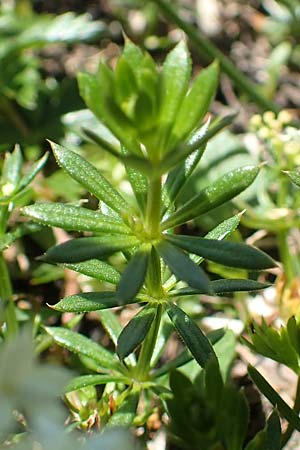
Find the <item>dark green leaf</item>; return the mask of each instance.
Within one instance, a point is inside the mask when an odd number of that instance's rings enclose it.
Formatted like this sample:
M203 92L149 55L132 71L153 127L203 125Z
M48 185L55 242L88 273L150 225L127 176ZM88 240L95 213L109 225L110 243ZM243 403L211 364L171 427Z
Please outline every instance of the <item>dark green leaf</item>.
M234 170L226 174L207 187L202 190L174 213L167 218L163 224L163 229L172 228L195 218L219 206L232 199L247 188L255 179L259 171L259 166L245 166L245 167Z
M56 310L62 312L68 312L83 313L93 311L97 311L102 309L111 308L118 306L118 300L114 292L87 292L69 296L64 298L57 303L51 307Z
M184 99L176 116L176 120L172 130L172 134L174 137L176 142L185 140L195 127L199 126L207 111L217 88L219 71L218 63L214 62L206 68L202 70L193 83L188 93Z
M226 241L202 238L194 236L174 235L169 234L164 236L168 241L181 248L189 252L210 260L224 265L252 270L258 270L270 268L276 265L275 261L265 253L255 248L245 244Z
M190 286L203 292L208 293L210 292L209 280L207 276L203 270L190 259L188 255L183 252L176 247L164 240L157 244L156 248L158 252L170 269L174 274L178 280L183 280Z
M80 334L70 330L64 328L58 327L46 327L45 329L49 335L53 338L54 342L74 353L90 358L95 361L98 365L99 370L115 369L119 369L120 365L114 354L90 339Z
M267 430L265 444L265 449L263 450L280 450L281 448L281 425L279 416L277 412L277 410L274 410L271 415L268 419L267 424Z
M193 357L188 350L184 350L173 360L167 363L155 371L153 375L156 379L162 376L170 373L175 369L180 367L191 361Z
M148 181L146 177L138 170L132 167L129 163L124 160L126 170L128 178L138 203L143 211L145 207L147 199L148 185ZM128 155L128 152L123 146L121 150L125 157ZM150 167L148 173L152 173Z
M98 171L98 170L79 155L65 148L50 142L56 159L58 163L68 174L99 199L105 203L115 211L121 215L131 214L132 212L126 202L116 190L111 185Z
M249 416L249 408L247 402L243 393L237 391L236 387L228 385L224 387L220 402L221 407L218 412L217 423L217 427L219 439L225 443L225 448L232 450L241 450L247 432Z
M151 305L145 307L135 315L122 331L118 339L117 350L120 359L123 359L131 353L132 353L137 346L143 341L147 334L155 317L156 313L156 307Z
M178 307L174 304L169 304L167 308L167 312L176 329L195 359L201 367L205 368L208 362L212 359L216 359L216 355L210 342L197 325L189 316Z
M117 383L121 383L125 384L128 383L128 379L122 376L104 375L86 375L82 376L79 376L72 379L67 385L64 390L66 393L80 389L89 386L93 386L105 384L112 382Z
M254 291L264 289L270 286L269 284L261 283L254 280L242 279L222 279L218 280L214 280L210 282L211 289L214 294L217 295L235 292ZM167 294L171 297L177 296L194 295L201 294L205 293L196 289L186 288L176 290L172 290Z
M74 206L61 203L55 203L37 203L23 208L22 212L26 215L40 224L62 228L68 231L82 231L105 232L123 234L130 234L131 230L120 220L107 216L99 212L77 206Z
M68 269L73 270L80 273L93 278L97 279L101 281L106 281L113 284L117 284L119 281L121 276L117 270L106 262L95 259L79 263L69 264L64 264L64 267Z
M70 240L64 243L50 248L40 259L46 262L67 263L77 263L96 258L104 258L118 251L135 247L138 243L137 239L132 236L119 236L111 235L107 236L105 235L101 237L84 237Z
M249 365L248 368L248 372L250 376L258 388L265 397L271 402L273 406L277 408L280 413L289 423L292 427L300 431L300 419L298 416L288 405L282 398L273 388L268 382L253 366Z
M151 249L151 245L145 245L140 247L140 250L134 254L134 255L130 260L125 270L117 287L117 297L119 301L119 304L123 305L129 303L138 293L143 285L146 276L149 258L149 254Z

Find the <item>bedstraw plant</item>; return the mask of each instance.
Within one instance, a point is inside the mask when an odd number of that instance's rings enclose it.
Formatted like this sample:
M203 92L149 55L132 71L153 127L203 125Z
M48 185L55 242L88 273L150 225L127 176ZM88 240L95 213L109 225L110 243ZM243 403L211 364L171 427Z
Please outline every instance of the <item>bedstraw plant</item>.
M246 189L257 176L261 166L245 166L227 173L189 199L184 205L177 207L176 198L199 162L209 139L232 121L232 116L210 122L207 112L218 85L218 63L214 62L199 73L190 85L191 59L185 43L181 42L170 52L161 68L156 66L150 55L127 40L114 72L106 63L101 63L96 74L80 73L79 78L80 92L88 107L101 122L105 133L101 136L90 130L85 130L88 137L124 164L132 190L132 197L118 192L99 171L79 154L54 143L50 143L58 165L99 200L99 208L94 210L68 204L54 203L37 203L23 209L24 214L41 224L84 233L51 248L41 257L44 262L60 264L78 272L115 285L115 289L81 293L61 299L53 308L59 311L81 313L98 310L103 325L116 347L115 354L80 334L65 328L49 327L45 329L54 341L94 363L94 370L99 374L76 377L67 388L67 392L89 385L104 384L108 382L121 383L121 393L117 399L114 408L115 413L108 419L111 424L130 423L134 417L140 392L147 388L161 394L167 386L160 380L173 369L193 358L203 367L217 359L212 343L193 320L176 304L179 297L203 294L213 294L262 289L264 285L252 279L220 279L211 281L200 265L205 259L229 266L255 271L267 269L274 266L274 262L268 255L253 247L223 240L238 226L240 214L226 220L204 237L180 235L181 226L230 200ZM187 349L173 361L155 368L173 327L179 333ZM109 308L124 306L135 302L141 308L123 329ZM123 256L124 269L120 272L110 258L115 252Z

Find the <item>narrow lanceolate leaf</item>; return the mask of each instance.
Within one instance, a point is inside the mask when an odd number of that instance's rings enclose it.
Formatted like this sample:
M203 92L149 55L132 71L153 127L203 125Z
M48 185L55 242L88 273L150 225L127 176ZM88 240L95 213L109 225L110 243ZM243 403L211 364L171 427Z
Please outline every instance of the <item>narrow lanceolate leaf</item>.
M182 141L200 124L208 110L210 104L215 94L217 88L218 82L219 69L218 64L214 62L206 68L202 70L193 83L188 93L184 99L178 112L175 123L172 129L172 134L177 141Z
M168 55L163 65L161 85L161 103L160 116L161 126L167 129L172 124L187 90L191 71L191 59L186 45L182 40Z
M64 267L68 269L73 270L77 272L96 279L101 281L105 281L116 285L119 281L121 276L117 270L106 262L95 259L79 263L69 264L64 264Z
M121 215L125 213L131 213L130 207L123 198L100 173L96 168L76 153L54 143L50 142L53 152L58 164L74 179L84 187L97 198L105 203L115 211Z
M40 259L46 262L65 263L77 263L96 258L104 258L118 251L129 249L135 246L139 243L135 237L131 236L126 236L107 235L109 236L95 237L88 237L73 239L49 249Z
M140 290L143 285L146 276L149 258L149 255L151 248L149 245L145 245L131 258L129 263L126 268L117 287L117 292L116 292L119 303L123 305L128 303L135 297Z
M97 211L90 210L86 208L59 203L36 203L36 204L24 207L22 211L24 214L37 222L44 225L52 226L62 228L68 231L81 231L104 232L123 234L130 234L131 231L122 221L108 217Z
M219 280L215 280L210 282L211 289L215 295L219 295L224 294L236 292L246 292L259 290L264 289L270 286L270 285L252 280L244 279L221 279ZM170 297L202 294L205 293L196 289L186 288L181 289L173 290L168 293Z
M300 187L300 172L298 171L286 171L285 173L289 176L293 183L299 187Z
M57 311L66 312L82 313L115 307L118 306L118 301L116 296L114 292L88 292L69 296L64 298L57 303L51 307Z
M165 236L168 241L177 246L189 252L203 257L207 259L224 265L252 270L260 270L270 268L276 265L275 261L265 253L255 248L245 244L219 240L201 238L193 236L177 235L170 235Z
M200 146L200 148L196 150L187 157L186 160L176 167L169 173L165 185L164 183L163 192L165 199L165 206L164 211L166 211L175 201L178 195L191 175L195 169L203 154L206 148L206 144ZM209 119L196 133L197 138L200 135L204 136L209 128Z
M288 422L292 427L300 431L300 419L298 415L294 412L282 398L273 388L268 382L253 366L249 365L248 368L248 372L250 376L262 394L270 401L273 406L277 408L280 413Z
M280 450L281 448L281 425L279 416L277 410L275 409L272 413L267 422L266 432L265 445L265 449L263 450Z
M197 325L187 314L174 304L168 304L167 312L177 331L183 340L195 359L203 369L211 359L217 359L216 355L210 342Z
M49 335L53 338L54 342L58 344L72 352L92 359L99 365L99 369L116 369L120 368L119 363L114 354L90 339L80 334L70 330L64 328L58 327L46 327L45 329Z
M134 317L126 326L122 331L118 339L117 350L120 359L123 359L135 350L136 347L143 341L147 334L155 317L156 313L156 307L152 306L146 306L138 313Z
M104 375L82 375L84 376L79 376L72 379L67 385L64 390L65 394L66 393L77 390L89 386L95 386L104 384L112 382L117 383L121 383L125 384L128 383L128 379L124 376Z
M208 278L204 271L196 264L190 259L188 255L183 252L173 245L164 240L157 244L156 247L158 252L170 269L174 274L178 280L182 280L186 282L190 287L194 288L206 293L210 293L210 283Z
M246 166L232 171L226 174L207 187L202 190L183 206L178 209L175 213L171 214L163 224L163 229L172 228L195 218L219 206L232 199L247 188L255 179L259 171L259 166Z
M36 176L41 170L47 161L49 154L47 151L44 156L35 163L32 167L21 179L18 186L18 191L19 191L27 187L30 183Z
M112 427L110 426L128 427L131 425L136 415L137 405L138 407L139 393L131 393L126 398L121 404L115 413L110 418L107 426Z
M162 174L169 171L179 164L183 162L190 155L195 151L203 146L214 136L227 126L231 124L236 114L235 114L224 117L216 123L213 123L206 133L203 135L202 133L194 135L191 140L186 143L180 144L176 147L171 149L165 156L159 166L160 173Z

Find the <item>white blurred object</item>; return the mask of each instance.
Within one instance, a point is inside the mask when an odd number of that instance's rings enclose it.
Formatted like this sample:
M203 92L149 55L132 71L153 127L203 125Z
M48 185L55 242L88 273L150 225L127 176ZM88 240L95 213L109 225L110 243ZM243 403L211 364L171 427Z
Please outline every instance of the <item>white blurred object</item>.
M196 3L197 22L202 31L209 36L214 36L219 33L221 25L220 12L220 6L217 0L197 0Z

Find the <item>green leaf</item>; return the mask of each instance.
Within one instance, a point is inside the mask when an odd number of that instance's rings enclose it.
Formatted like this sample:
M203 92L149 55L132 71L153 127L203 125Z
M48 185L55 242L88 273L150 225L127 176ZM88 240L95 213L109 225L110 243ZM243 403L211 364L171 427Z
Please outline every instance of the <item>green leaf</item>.
M211 359L216 359L216 355L210 342L197 325L189 316L178 307L174 304L169 304L167 308L167 312L176 329L195 359L203 369Z
M155 317L156 313L156 307L149 305L139 311L134 317L126 326L122 331L118 339L117 350L120 359L123 359L127 356L134 351L135 348L143 341L147 334Z
M22 211L24 214L40 224L62 228L68 231L81 231L104 232L123 234L130 234L131 230L120 220L106 216L100 212L77 206L60 203L38 203L29 206L25 206Z
M15 192L21 177L21 172L22 164L23 160L21 151L19 146L17 144L14 149L11 153L6 153L4 162L2 170L1 182L4 195L9 195Z
M179 164L187 159L192 153L206 145L206 144L210 139L227 126L231 124L236 114L232 114L225 117L215 123L203 134L202 126L199 131L194 134L188 142L180 144L174 148L172 147L170 151L165 155L159 166L160 173L162 174L169 171Z
M235 292L247 292L259 290L264 289L270 286L269 284L261 283L253 280L243 279L221 279L219 280L214 280L210 282L211 289L214 294L217 295ZM182 289L171 290L168 294L169 297L192 295L202 294L205 293L196 289L186 288L180 288Z
M105 281L116 285L119 281L121 276L117 270L106 262L95 259L79 263L69 264L64 264L63 266L68 269L73 270L77 272L96 279L101 281Z
M108 425L109 427L114 426L118 426L127 427L131 426L134 419L136 415L137 405L138 407L139 394L133 392L128 395L125 400L123 400L117 411L113 414L109 420Z
M41 159L38 160L31 168L21 179L18 185L18 191L20 191L27 187L36 176L41 170L44 166L48 159L49 153L50 152L46 152Z
M284 171L289 177L296 186L300 187L300 172L298 171Z
M176 235L166 234L165 237L171 243L189 252L203 257L207 259L224 265L252 270L260 270L270 268L276 265L275 261L265 253L260 250L245 244L219 240L202 238L194 236Z
M95 361L98 365L99 370L115 369L119 369L120 365L114 354L90 339L76 332L60 327L45 327L46 332L53 338L54 342L63 347L76 354L90 358Z
M160 121L162 129L168 132L169 128L173 123L179 108L187 91L191 72L191 59L186 44L182 40L167 56L163 65L161 77L161 83L160 96L161 100L160 113Z
M98 171L98 170L79 155L65 148L54 143L50 142L56 159L58 164L74 179L100 200L101 200L120 215L133 214L126 202L116 190L111 185Z
M153 377L158 378L162 376L173 372L173 370L182 366L186 364L191 361L193 357L188 350L184 350L173 360L168 362L158 369L154 371Z
M127 236L105 235L101 237L87 237L72 239L59 245L50 248L40 259L45 262L68 263L76 263L96 258L104 258L118 251L129 249L138 245L138 240L132 236Z
M298 416L288 405L282 398L273 388L268 382L253 366L249 365L248 368L248 372L253 381L264 396L270 401L273 406L277 408L280 413L289 423L292 427L300 431L300 419Z
M243 393L237 391L236 387L228 385L223 388L223 392L220 401L222 408L219 409L217 419L217 431L219 439L225 443L225 448L232 450L240 450L242 449L248 426L249 414L249 408L247 402Z
M287 323L286 327L289 339L292 345L296 351L299 357L300 357L300 328L299 324L294 316L290 317Z
M188 255L183 252L176 247L164 240L157 244L156 248L158 252L170 269L174 274L178 280L184 280L187 284L193 288L198 289L202 292L209 293L210 291L210 285L209 280L207 276L203 270L190 259Z
M144 55L141 49L137 46L126 36L125 37L125 43L122 55L123 55L123 57L130 66L133 71L140 67L144 58Z
M246 189L255 179L259 171L260 167L258 166L246 166L232 171L226 174L207 187L202 190L181 207L174 213L169 216L163 223L163 229L172 228L195 218L219 206L232 199Z
M118 306L118 300L114 292L108 292L103 291L99 292L90 292L77 294L69 296L64 298L54 305L50 307L61 312L68 312L83 313L93 311L97 311L102 309L111 308Z
M114 93L116 101L123 111L130 117L132 117L138 92L137 93L138 88L137 83L134 72L130 65L127 61L123 54L118 60L115 71L115 91Z
M274 410L268 419L267 424L267 430L265 442L265 450L280 450L281 448L281 425L279 416L277 410Z
M206 68L200 71L200 73L194 81L188 93L184 99L176 116L176 120L172 130L172 134L176 143L182 141L192 132L195 127L199 126L204 117L215 94L218 83L219 70L218 63L214 62Z
M187 181L192 174L198 163L203 155L206 148L206 143L200 147L200 148L196 150L187 157L186 160L176 167L168 174L166 182L163 187L164 203L165 203L163 211L164 212L173 205L177 197L181 191ZM200 133L204 136L207 131L209 125L209 121L198 131L198 135Z
M121 279L117 287L116 294L120 305L124 305L132 301L138 293L143 285L146 276L149 258L149 254L151 249L151 245L143 245L138 252L136 252L129 262L125 270L122 275Z
M102 375L85 375L83 376L79 376L72 379L67 385L64 390L65 394L66 393L77 390L89 386L95 386L109 383L113 382L114 383L118 383L127 384L128 380L125 376Z

